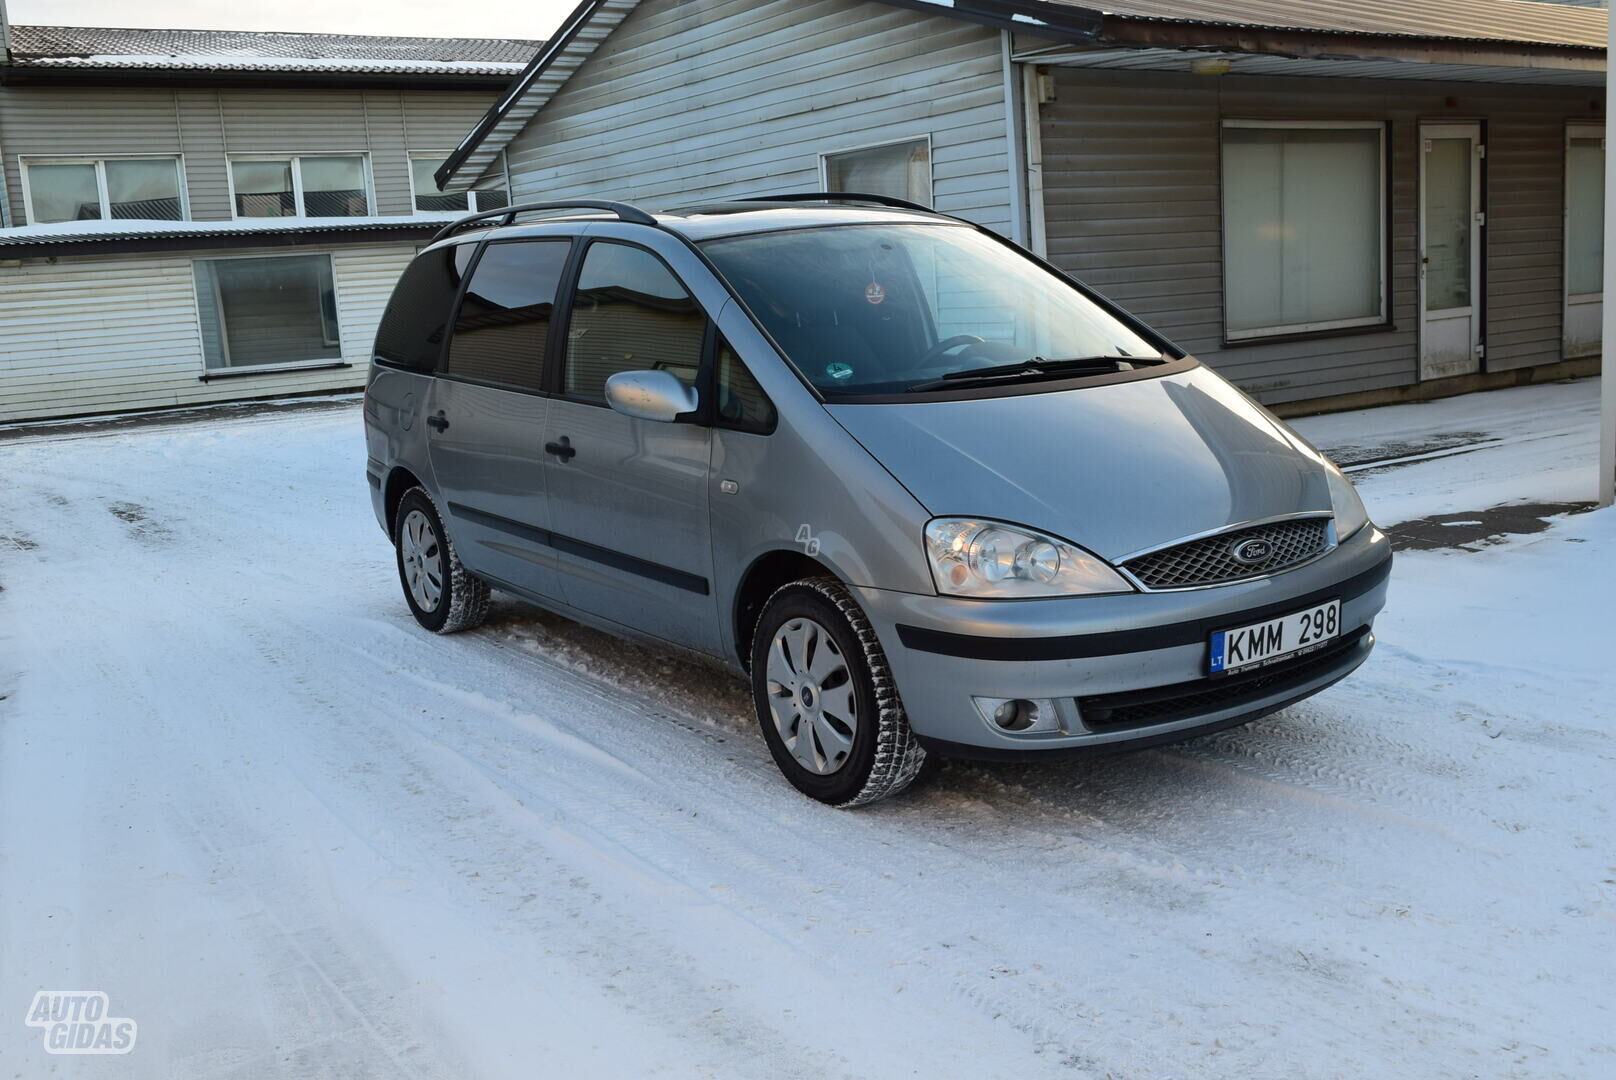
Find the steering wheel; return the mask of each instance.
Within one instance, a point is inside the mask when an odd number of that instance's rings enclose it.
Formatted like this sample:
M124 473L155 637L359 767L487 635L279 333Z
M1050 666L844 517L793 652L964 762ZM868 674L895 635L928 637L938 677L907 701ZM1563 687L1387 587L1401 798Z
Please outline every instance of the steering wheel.
M913 365L913 369L924 370L932 363L942 358L944 354L953 349L965 346L985 343L985 339L977 335L965 334L960 334L941 340L928 349Z

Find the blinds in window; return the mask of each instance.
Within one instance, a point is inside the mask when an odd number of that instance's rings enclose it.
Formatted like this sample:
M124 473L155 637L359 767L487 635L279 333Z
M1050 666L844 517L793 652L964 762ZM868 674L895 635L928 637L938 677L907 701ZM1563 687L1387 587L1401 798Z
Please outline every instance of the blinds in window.
M1230 127L1224 130L1223 173L1226 329L1230 334L1284 328L1318 328L1382 317L1383 241L1380 128L1319 129Z

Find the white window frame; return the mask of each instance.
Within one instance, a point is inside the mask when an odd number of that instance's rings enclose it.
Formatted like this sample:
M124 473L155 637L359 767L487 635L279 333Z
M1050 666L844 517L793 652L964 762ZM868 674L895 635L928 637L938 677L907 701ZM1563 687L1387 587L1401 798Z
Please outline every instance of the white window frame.
M1606 126L1601 123L1582 121L1569 121L1566 126L1565 139L1563 151L1565 175L1562 194L1565 217L1562 236L1563 258L1562 268L1566 305L1603 302L1604 292L1572 294L1569 289L1570 257L1569 231L1571 227L1570 215L1570 170L1568 166L1572 140L1599 138L1602 149L1606 150Z
M418 159L441 160L447 159L453 151L408 151L407 159L411 193L410 202L412 214L427 213L436 213L436 211L423 211L417 208L417 195L440 196L447 193L436 190L420 193L415 185L413 162ZM484 208L479 205L477 196L481 193L474 189L467 191L468 201L467 213L474 213ZM508 177L506 187L507 205L512 201L509 191ZM441 211L445 213L454 213L459 211ZM498 209L491 207L487 209Z
M1389 241L1388 124L1383 120L1313 120L1224 118L1221 122L1219 164L1220 284L1222 298L1223 340L1228 343L1240 343L1272 338L1359 328L1385 327L1390 324L1391 246ZM1378 240L1380 252L1379 312L1375 315L1356 318L1231 331L1228 327L1228 273L1229 267L1227 213L1223 176L1222 132L1232 129L1305 130L1373 130L1379 133L1378 178Z
M30 172L33 166L70 165L91 165L95 167L98 197L103 221L116 220L111 218L111 208L106 179L105 163L109 161L149 161L162 160L175 162L182 222L191 220L184 154L148 153L127 154L83 155L18 155L21 190L27 224L37 224L32 199Z
M339 287L334 254L328 251L294 251L244 255L200 256L191 259L191 281L200 359L203 379L252 374L270 374L353 366L345 354L340 336L343 321L341 292ZM220 332L219 344L226 361L225 367L211 368L207 365L206 342L202 331L201 296L197 289L195 264L199 262L219 262L303 257L320 256L327 259L331 268L337 335L335 340L324 336L327 324L323 310L319 313L323 343L338 347L339 355L334 358L315 358L305 361L278 364L234 366L230 364L230 351L227 322L216 276L212 277L213 295Z
M829 175L829 158L860 152L924 143L927 151L925 194L923 199L915 200L928 207L935 208L935 159L933 141L930 132L883 140L876 142L825 150L818 153L818 165L819 187L821 191L830 192Z
M337 157L360 157L367 204L367 216L379 215L375 191L375 186L369 150L324 150L304 152L274 152L232 153L227 155L226 172L229 203L233 220L257 221L276 220L272 218L240 215L237 211L233 164L237 162L291 162L294 203L299 212L296 217L307 218L301 170L301 159L306 158ZM319 220L345 220L339 217Z

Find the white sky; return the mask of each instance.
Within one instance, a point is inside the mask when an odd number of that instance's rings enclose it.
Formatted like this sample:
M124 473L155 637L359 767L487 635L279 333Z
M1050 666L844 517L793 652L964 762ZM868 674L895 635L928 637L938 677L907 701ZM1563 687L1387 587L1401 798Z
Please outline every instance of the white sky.
M414 36L545 38L576 5L577 0L484 0L470 5L446 4L439 0L285 0L262 5L214 0L59 0L2 0L13 23L26 24L207 29L273 30Z

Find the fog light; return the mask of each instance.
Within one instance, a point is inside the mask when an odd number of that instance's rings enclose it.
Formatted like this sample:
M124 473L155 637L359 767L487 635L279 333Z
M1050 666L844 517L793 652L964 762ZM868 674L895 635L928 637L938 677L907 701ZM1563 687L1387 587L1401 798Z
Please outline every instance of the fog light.
M1007 699L978 697L973 700L985 719L995 728L1004 732L1018 735L1061 730L1062 724L1053 701L1048 699Z

